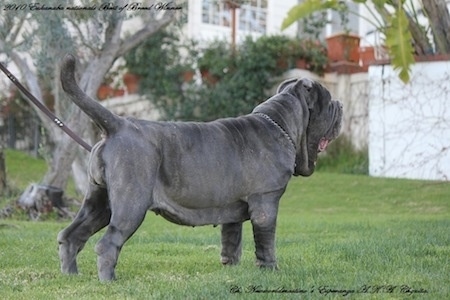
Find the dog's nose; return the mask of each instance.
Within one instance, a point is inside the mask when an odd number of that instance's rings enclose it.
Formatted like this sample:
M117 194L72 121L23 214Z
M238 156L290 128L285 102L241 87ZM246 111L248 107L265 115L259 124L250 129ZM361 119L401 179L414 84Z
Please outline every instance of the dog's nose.
M301 78L301 82L303 86L304 86L307 91L310 91L312 89L313 85L313 81L307 78L303 78L302 80Z

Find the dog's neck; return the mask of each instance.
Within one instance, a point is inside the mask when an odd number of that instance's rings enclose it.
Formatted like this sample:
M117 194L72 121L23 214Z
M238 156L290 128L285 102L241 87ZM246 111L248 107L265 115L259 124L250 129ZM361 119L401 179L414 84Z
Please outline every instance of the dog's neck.
M288 141L290 142L294 149L297 149L293 140L286 130L280 125L271 118L267 114L259 112L256 112L255 115L258 115L262 117L268 121L281 131Z

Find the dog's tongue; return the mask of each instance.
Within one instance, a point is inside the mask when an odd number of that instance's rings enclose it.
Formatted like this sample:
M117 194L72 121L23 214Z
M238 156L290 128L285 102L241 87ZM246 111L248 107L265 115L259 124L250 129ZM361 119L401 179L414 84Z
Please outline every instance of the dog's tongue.
M319 142L318 149L319 152L321 152L325 151L328 145L329 141L325 138L321 138Z

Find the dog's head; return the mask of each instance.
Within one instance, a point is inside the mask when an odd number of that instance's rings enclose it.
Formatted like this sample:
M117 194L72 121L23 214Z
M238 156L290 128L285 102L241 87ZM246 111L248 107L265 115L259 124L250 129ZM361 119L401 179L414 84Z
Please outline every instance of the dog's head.
M291 79L284 82L279 86L277 93L287 93L292 95L301 101L305 101L307 108L307 112L303 112L303 118L308 120L305 126L305 120L298 120L304 124L298 124L299 128L302 128L296 147L297 147L296 164L294 171L294 175L310 176L314 171L317 159L318 153L325 151L328 145L332 140L336 139L340 131L343 113L343 105L338 101L331 100L331 96L328 90L319 83L305 78L301 79Z

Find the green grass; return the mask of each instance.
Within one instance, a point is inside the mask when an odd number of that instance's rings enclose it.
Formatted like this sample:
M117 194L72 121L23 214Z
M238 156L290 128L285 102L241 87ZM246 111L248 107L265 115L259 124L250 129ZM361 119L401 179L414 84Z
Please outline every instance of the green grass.
M43 160L31 157L24 153L19 151L6 150L5 155L7 178L8 184L12 186L17 190L24 190L29 184L40 180L42 176L45 172L47 168Z
M244 225L244 246L241 264L235 267L222 267L219 262L220 246L220 230L211 226L192 228L174 225L150 213L135 235L124 246L116 269L118 280L111 283L101 283L97 280L96 257L93 248L101 233L94 236L79 255L79 276L60 275L57 251L56 234L69 223L56 221L32 222L6 219L0 221L0 294L3 299L243 299L342 299L345 292L329 292L329 290L346 290L352 299L449 299L450 292L450 183L372 178L365 176L318 172L309 178L293 178L281 202L277 231L277 253L280 270L275 272L260 270L254 266L254 249L250 223ZM421 288L428 293L407 293ZM273 293L284 289L298 293ZM242 292L233 295L230 290ZM12 174L8 178L21 178ZM272 293L255 293L264 290ZM353 295L352 290L361 292Z
M42 159L32 157L23 152L11 150L5 150L5 158L7 177L7 181L10 188L10 198L14 199L18 197L22 191L26 189L31 183L40 183L40 181L47 170L47 166L44 160ZM69 196L76 197L75 186L72 180L69 180L67 187L67 192ZM0 208L2 206L0 200Z

